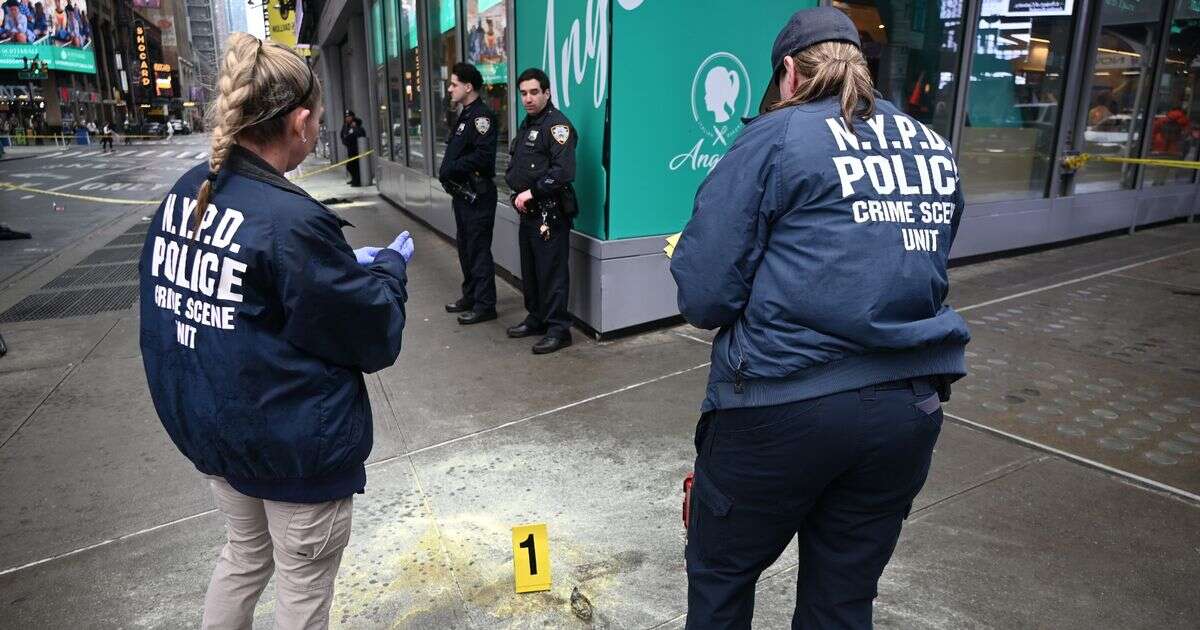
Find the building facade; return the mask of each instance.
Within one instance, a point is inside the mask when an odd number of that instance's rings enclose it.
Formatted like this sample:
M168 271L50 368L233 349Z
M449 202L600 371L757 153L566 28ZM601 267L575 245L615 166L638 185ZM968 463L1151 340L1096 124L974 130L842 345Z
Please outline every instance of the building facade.
M762 0L749 12L740 4L717 0L672 3L655 0L306 0L302 6L299 41L321 48L319 68L327 86L327 112L354 109L366 124L374 154L366 168L383 196L446 235L455 235L449 197L434 178L454 116L446 91L449 67L463 59L479 66L485 77L485 96L501 118L504 147L522 115L512 83L522 68L538 65L551 76L553 101L579 128L577 189L582 207L572 239L572 313L602 334L676 315L675 292L662 252L663 236L680 230L690 216L695 190L741 129L741 117L753 115L770 76L769 51L778 28L803 3ZM832 0L856 25L879 93L949 141L956 152L966 204L953 256L964 257L1045 244L1187 216L1200 211L1200 184L1194 169L1093 161L1075 172L1062 165L1072 153L1196 161L1200 150L1200 2L1193 0ZM501 203L492 251L499 265L519 277L515 211ZM502 150L497 171L503 174L507 156Z
M191 45L196 63L197 86L191 90L189 97L192 102L205 102L216 81L218 62L217 32L210 0L184 0Z
M247 4L245 0L218 0L225 2L225 12L228 28L228 32L247 32L247 23L246 12Z

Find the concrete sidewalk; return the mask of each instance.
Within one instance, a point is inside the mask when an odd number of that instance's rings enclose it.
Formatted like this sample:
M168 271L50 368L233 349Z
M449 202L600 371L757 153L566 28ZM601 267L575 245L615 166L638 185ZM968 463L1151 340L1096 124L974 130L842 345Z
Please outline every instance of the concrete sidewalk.
M364 189L349 189L339 168L301 182L319 198L346 198L332 208L356 226L345 231L353 246L385 244L404 228L416 237L404 349L396 366L367 377L376 422L367 493L356 498L354 533L339 578L333 625L350 628L682 628L686 600L679 484L693 462L692 436L706 379L710 332L677 326L601 343L577 334L574 347L542 358L530 355L531 340L508 340L503 329L523 318L519 292L499 282L499 321L462 328L441 307L459 291L458 261L453 246ZM0 327L11 349L0 366L0 627L195 627L223 531L204 482L167 440L150 403L138 350L136 309L64 319L20 322ZM967 390L980 376L972 375L948 410L981 426L946 419L931 473L880 586L875 621L883 628L1191 628L1200 617L1200 505L1173 492L1156 490L1085 463L1087 449L1062 448L1063 456L998 435L988 397ZM1150 281L1182 286L1197 273L1200 225L1172 225L1139 234L952 270L953 304L966 307L1001 299L1008 309L1043 301L1052 285L1118 269L1161 271ZM982 336L973 363L986 365L994 352L1009 352L1013 373L989 379L1014 383L1047 352L1061 365L1087 364L1089 378L1125 378L1126 364L1088 345L1009 338L993 331ZM553 588L549 593L513 594L510 528L528 522L546 522L550 533ZM41 265L0 293L0 311L59 276L104 244L137 232L141 215L132 213L87 239L93 246ZM786 628L793 604L797 555L793 546L765 575L759 586L755 628ZM1194 298L1146 305L1120 302L1150 325L1196 318ZM1196 388L1197 355L1180 354L1175 368L1149 373L1163 393ZM590 623L573 616L568 598L576 585L596 607ZM1083 302L1072 307L1079 316L1119 320L1126 312ZM269 627L275 599L269 586L257 611L256 627ZM1182 433L1200 421L1192 406L1174 421ZM1177 454L1176 469L1194 470L1196 454Z

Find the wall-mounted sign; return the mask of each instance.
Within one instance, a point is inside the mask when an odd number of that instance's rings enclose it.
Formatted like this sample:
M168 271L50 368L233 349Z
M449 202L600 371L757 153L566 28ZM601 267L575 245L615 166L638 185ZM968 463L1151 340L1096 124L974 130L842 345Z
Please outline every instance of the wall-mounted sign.
M149 56L145 28L141 23L135 26L135 49L140 68L139 71L139 82L144 88L148 88L151 82Z

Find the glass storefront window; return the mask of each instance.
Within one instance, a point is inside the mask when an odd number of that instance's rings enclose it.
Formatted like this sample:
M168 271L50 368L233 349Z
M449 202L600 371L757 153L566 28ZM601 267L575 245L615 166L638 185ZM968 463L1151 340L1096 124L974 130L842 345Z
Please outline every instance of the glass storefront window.
M386 18L383 5L380 0L373 0L370 6L372 41L372 59L375 70L377 99L379 106L377 114L377 128L379 135L376 144L376 149L382 158L392 159L392 144L387 131L390 125L390 118L386 91L387 81L387 67L385 61L385 54L386 42L384 34L390 22Z
M427 25L430 43L428 68L430 73L431 100L433 109L431 122L434 132L434 147L435 158L433 166L435 173L445 152L445 145L451 130L457 122L457 114L449 99L448 84L452 66L460 60L460 50L456 0L427 0Z
M833 5L848 14L857 27L865 55L878 91L901 110L924 123L946 138L950 138L962 35L963 0L834 0Z
M1157 158L1195 161L1200 159L1200 2L1179 0L1171 26L1163 71L1159 78L1156 108L1151 124L1151 143L1148 157ZM1144 185L1151 186L1192 182L1196 171L1189 169L1151 167L1147 169Z
M421 49L418 44L417 13L417 0L402 0L400 22L403 64L402 84L406 135L408 152L408 165L413 168L424 171L426 162L426 156L424 150L424 130L422 122L422 75L424 69Z
M510 138L508 105L509 93L508 85L507 20L506 6L503 0L466 0L466 60L478 68L483 77L484 86L482 96L492 110L496 112L498 131L497 171L496 182L502 193L502 199L508 192L504 177L509 157L506 149Z
M380 133L392 147L392 153L386 157L404 163L405 150L404 117L404 107L400 36L401 32L399 0L383 0L385 6L386 36L386 82L379 83L379 88L383 93L380 98L381 107L390 110L390 118L387 125L380 125Z
M1016 10L1011 10L1007 0L984 0L974 43L970 81L967 92L965 119L959 146L958 162L967 200L977 202L1044 197L1046 193L1054 157L1056 135L1073 23L1073 1L1065 0L1050 8L1038 3L1012 3Z
M1163 0L1144 0L1138 3L1107 1L1101 6L1099 35L1094 51L1095 56L1093 74L1089 79L1085 97L1087 119L1082 150L1090 154L1140 158L1147 103L1153 82L1154 55L1161 32L1159 28ZM1137 165L1092 161L1075 175L1075 193L1084 193L1117 190L1136 186Z

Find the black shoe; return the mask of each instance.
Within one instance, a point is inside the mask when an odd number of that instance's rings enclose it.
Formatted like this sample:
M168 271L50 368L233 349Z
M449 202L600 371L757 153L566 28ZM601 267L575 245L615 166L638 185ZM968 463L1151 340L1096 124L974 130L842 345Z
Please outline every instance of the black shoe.
M493 310L481 312L475 311L468 311L463 313L458 316L457 320L459 324L464 325L474 324L497 319L497 312Z
M544 335L546 331L546 327L537 328L529 326L527 323L523 322L521 324L511 327L506 330L507 336L510 338L522 338L537 335Z
M445 309L447 313L460 313L472 310L473 304L462 299L460 299L445 305Z
M546 335L532 347L533 354L541 355L555 352L572 344L572 340L569 336L565 338L556 336Z

